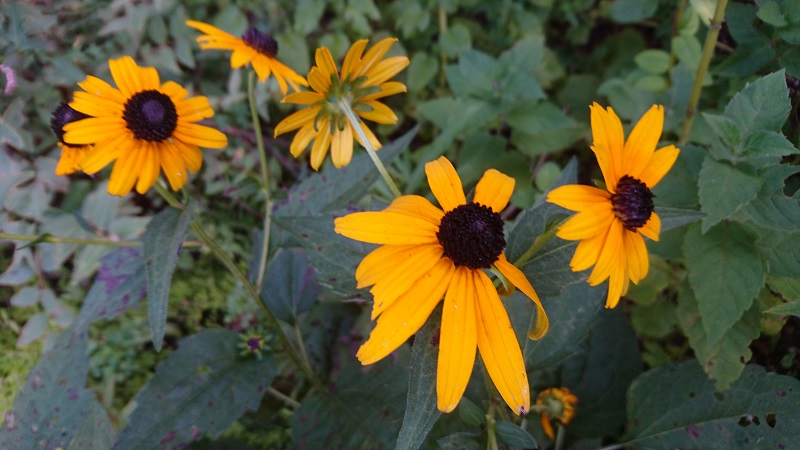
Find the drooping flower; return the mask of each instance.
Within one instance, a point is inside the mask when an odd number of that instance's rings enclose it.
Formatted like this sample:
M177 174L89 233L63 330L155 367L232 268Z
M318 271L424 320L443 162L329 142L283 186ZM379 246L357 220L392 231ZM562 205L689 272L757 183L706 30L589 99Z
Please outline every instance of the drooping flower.
M55 171L56 175L67 175L75 172L81 169L79 162L89 151L93 147L90 145L74 145L64 142L64 125L87 118L88 116L73 109L66 103L62 103L52 112L51 123L51 128L58 139L58 145L61 149L61 155Z
M492 380L503 398L516 414L523 414L530 410L529 385L520 347L495 286L484 271L492 266L535 303L536 323L531 336L537 339L546 333L549 323L541 303L525 275L507 260L503 252L505 242L500 212L508 204L515 180L493 169L486 171L476 187L472 202L466 201L461 182L452 164L444 156L425 165L429 184L442 209L436 207L423 197L410 194L397 198L384 211L353 213L335 220L335 232L356 240L382 245L364 258L355 273L359 288L370 286L374 299L372 317L378 323L356 355L363 364L372 364L392 353L422 326L443 297L444 301L439 343L437 378L438 408L445 412L452 411L461 399L473 369L477 347Z
M658 242L661 225L660 218L654 211L653 195L651 190L671 168L678 156L680 150L672 145L655 150L663 129L664 111L662 106L656 104L637 122L626 142L620 120L611 108L604 109L596 103L591 106L591 123L594 141L592 147L603 175L607 191L591 186L569 185L556 188L548 194L547 201L578 213L558 229L557 236L563 239L580 241L570 264L573 271L583 271L595 265L587 281L593 287L609 279L606 307L613 308L626 293L630 282L637 283L647 275L649 267L647 250L642 235Z
M202 50L216 49L233 51L230 62L231 68L236 69L245 65L251 63L260 81L264 82L272 73L278 83L281 91L285 95L288 89L287 83L296 91L300 91L300 86L308 86L306 80L291 69L276 59L278 51L278 43L272 36L265 34L254 28L247 29L240 39L211 25L199 21L187 20L185 24L206 34L196 38Z
M171 80L161 85L157 71L151 67L139 67L130 56L108 61L111 73L116 85L116 89L101 79L89 76L78 85L85 90L76 92L69 106L90 117L63 125L65 142L72 145L94 144L94 148L80 161L81 170L89 174L94 174L115 160L108 187L109 194L121 196L127 194L135 186L138 193L144 193L155 183L162 169L173 190L179 190L187 181L187 172L197 172L202 164L202 154L198 147L221 148L227 146L227 137L218 130L194 123L203 119L212 117L214 112L205 96L188 97L188 91Z
M307 78L313 92L309 91L292 93L284 98L283 102L310 106L283 119L275 128L275 136L299 129L290 146L291 155L297 157L314 141L311 151L311 167L318 171L330 147L333 164L338 168L346 166L351 161L354 137L363 146L361 139L348 121L343 110L343 105L349 106L360 118L382 124L395 124L398 119L395 113L378 99L406 91L405 84L389 80L409 65L409 59L403 56L383 58L397 39L385 38L364 53L368 40L360 40L354 43L345 56L340 74L329 50L325 47L318 48L315 56L316 66L312 67ZM380 148L381 144L364 122L359 120L361 127L375 151Z
M551 419L563 425L567 425L571 421L575 414L574 405L578 403L578 398L566 388L549 388L539 393L536 400L537 412L541 413L541 422L543 430L548 437L552 439L556 436L551 423Z

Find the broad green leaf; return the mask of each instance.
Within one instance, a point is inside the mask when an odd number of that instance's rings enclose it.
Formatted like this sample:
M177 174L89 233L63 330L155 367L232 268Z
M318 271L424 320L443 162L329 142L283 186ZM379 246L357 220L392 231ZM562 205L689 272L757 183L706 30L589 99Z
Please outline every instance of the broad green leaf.
M662 50L654 49L648 49L636 55L634 61L638 67L646 72L653 74L662 74L667 72L671 66L670 61L670 54Z
M406 405L403 421L395 448L400 449L414 450L420 448L431 429L442 414L437 407L436 377L438 354L438 344L441 319L441 305L429 317L426 323L415 335L411 357Z
M800 231L800 199L796 196L790 197L783 193L785 180L790 176L800 171L800 166L780 165L768 169L761 173L761 177L764 181L764 185L755 199L742 210L758 225L765 228L793 232Z
M388 358L365 368L350 354L341 355L337 371L330 382L329 392L317 392L303 401L302 406L295 411L292 418L292 438L294 447L315 448L379 449L394 447L402 419L406 393L408 372L405 368L408 362L407 352L396 352L397 357Z
M132 307L136 307L146 293L144 259L140 250L129 247L120 247L101 259L100 268L91 287L84 300L76 322L76 328L85 328L94 321L101 319L110 320Z
M106 450L112 447L115 436L115 429L108 416L104 408L93 395L89 395L87 403L89 404L87 414L76 429L68 448L73 448L87 450Z
M788 301L800 300L800 278L783 278L769 277L767 281L770 289L775 292Z
M452 57L456 56L472 47L472 40L470 32L468 28L462 24L456 23L443 32L440 37L440 44L446 54Z
M21 289L15 294L11 297L10 302L11 306L22 307L27 307L35 305L39 302L40 293L40 289L30 286L26 286Z
M458 408L459 416L464 423L470 426L476 427L480 426L486 422L486 413L466 397L463 397L458 404Z
M650 17L656 12L658 5L658 0L615 0L612 4L609 11L612 19L619 23L628 23L637 22Z
M772 0L759 2L759 10L758 8L757 16L765 22L776 27L782 27L788 24L788 23L782 12L779 4Z
M191 205L187 205L186 209L180 211L172 208L166 209L155 216L148 225L145 234L142 239L145 262L148 305L148 314L154 347L157 351L161 349L165 332L169 294L169 290L173 274L188 228L192 221L193 212Z
M725 108L725 115L735 121L739 127L741 139L746 140L750 134L760 130L773 131L779 131L786 120L791 108L788 89L786 83L784 69L765 76L751 83L733 97Z
M702 115L705 120L715 133L724 143L728 145L731 154L738 153L736 148L740 142L740 134L738 124L731 119L723 115L713 114L704 112Z
M261 292L261 296L277 318L292 324L296 322L298 314L308 310L316 300L320 292L320 288L315 279L315 272L309 264L307 253L303 250L299 249L280 248L275 254L266 274Z
M676 208L664 207L656 207L655 211L661 221L661 233L701 220L704 216L704 213L696 210Z
M287 198L276 205L273 216L287 216L316 214L342 209L357 201L366 194L380 175L366 152L357 152L350 164L345 167L338 169L329 164L319 173L315 173L296 185L289 193ZM385 165L389 165L408 145L416 135L419 128L415 127L399 138L381 149L377 153Z
M699 196L702 212L706 214L702 221L702 233L706 232L712 227L727 218L753 200L761 187L761 180L756 175L749 172L746 167L740 165L736 166L725 162L718 162L708 156L703 163L698 184L699 190Z
M20 332L16 344L16 348L23 348L43 336L48 323L48 317L45 313L39 312L30 317L25 323Z
M701 44L693 34L686 34L682 33L671 40L672 49L678 60L684 63L691 69L696 70L699 65L701 54Z
M760 130L751 134L743 145L744 150L741 155L742 159L765 158L775 157L776 162L780 160L777 157L800 153L800 152L782 133L772 131Z
M77 430L92 412L94 393L84 388L88 371L88 351L85 331L70 328L58 337L52 349L45 353L29 374L16 396L12 408L5 413L3 426L0 432L0 448L7 449L57 448L67 448Z
M693 9L706 25L708 25L713 16L716 4L716 0L690 0L690 4Z
M527 104L520 104L509 112L506 119L512 130L511 142L524 153L533 156L547 153L564 149L576 141L584 130L584 126L579 124L550 102L541 102L533 105Z
M709 342L698 307L698 303L691 289L684 289L680 296L677 313L681 327L686 335L698 361L709 376L714 379L717 391L726 389L739 377L752 355L748 345L760 334L760 314L758 302L753 304L736 323L729 327L716 343Z
M413 55L410 59L410 64L408 69L407 80L408 90L412 92L421 91L437 75L439 68L439 63L436 58L426 53L418 52Z
M515 448L537 448L538 446L536 441L527 431L511 422L500 420L495 423L498 440L509 446Z
M120 431L114 447L118 450L131 449L170 449L187 445L204 435L217 436L247 411L257 410L264 393L277 373L277 365L270 354L263 354L260 358L240 355L240 335L234 331L219 329L209 329L179 341L179 348L157 367L155 375L135 397L136 406L127 423Z
M783 316L788 315L800 316L800 300L790 302L775 306L770 308L763 312Z
M478 433L462 432L457 432L438 439L437 443L439 450L478 450L482 448L478 441Z
M631 323L635 330L644 336L655 338L663 338L673 331L677 325L676 304L673 302L663 298L658 298L648 304L644 305L636 304L631 309ZM643 283L650 279L653 274L649 274L642 282ZM627 296L630 297L630 290Z
M674 268L658 255L651 253L649 256L649 270L647 276L637 284L631 284L626 297L634 301L635 305L631 312L634 324L634 328L643 333L647 334L649 332L636 324L636 317L638 306L655 306L655 303L673 303L671 302L665 302L663 298L660 294L673 283L673 272Z
M628 394L628 431L622 441L623 445L639 448L706 448L713 449L750 448L791 448L800 438L800 422L796 413L800 398L800 382L795 379L765 372L763 368L755 365L747 366L742 375L729 391L717 394L712 383L694 361L680 364L669 364L646 372L633 383Z
M449 85L454 94L461 97L470 96L482 99L492 98L495 94L492 89L492 85L497 82L499 67L495 59L482 52L474 50L465 50L459 56L459 61L457 65L449 65L445 67L445 74Z
M684 240L683 249L689 274L689 281L696 297L708 347L715 345L733 325L740 320L745 311L749 309L765 282L765 267L753 244L753 238L745 228L736 223L723 223L702 234L698 225L690 226Z
M789 278L796 277L800 277L800 234L796 233L790 233L779 231L769 231L765 230L760 235L757 241L757 248L768 263L769 267L769 275L775 277L784 277Z
M306 249L310 263L317 272L317 279L319 283L330 288L334 292L344 296L360 298L363 294L356 289L355 270L363 258L375 246L344 237L334 232L334 215L304 216L276 216L273 217L274 223L293 235ZM345 214L336 214L340 216Z

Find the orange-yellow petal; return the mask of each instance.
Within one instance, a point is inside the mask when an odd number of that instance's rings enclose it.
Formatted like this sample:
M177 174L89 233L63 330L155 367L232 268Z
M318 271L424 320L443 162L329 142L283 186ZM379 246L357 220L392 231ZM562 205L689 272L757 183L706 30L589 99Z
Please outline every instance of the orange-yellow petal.
M372 67L372 66L382 59L397 39L395 38L385 38L374 45L364 54L359 63L353 70L355 71L354 77L365 75Z
M509 262L502 252L498 259L494 264L497 269L518 289L531 299L534 303L536 308L536 321L533 329L529 331L528 336L531 339L536 340L544 336L547 332L549 328L549 320L541 302L527 278L518 268Z
M660 105L653 105L643 116L634 127L627 139L624 145L623 153L624 157L623 162L625 173L635 178L639 179L639 175L649 162L655 150L663 130L664 116L664 108Z
M321 106L312 106L312 107L300 110L288 116L279 122L275 128L274 135L276 137L280 135L297 129L309 123L313 123L317 115L321 108Z
M654 212L653 212L647 222L641 227L638 230L641 234L656 242L659 241L659 236L661 228L661 224L660 217Z
M395 260L394 267L382 273L378 281L370 290L374 298L374 304L372 314L372 320L377 317L399 297L409 290L421 277L431 269L442 256L443 252L442 246L437 243L420 246L404 260Z
M461 181L455 169L450 161L443 156L436 160L426 163L425 169L428 181L432 192L438 201L443 210L447 212L457 207L466 203L466 201Z
M618 221L614 215L612 203L599 203L576 214L565 223L559 227L556 235L561 239L570 240L581 240L591 238L607 230L612 221Z
M367 102L360 102L367 105L372 109L369 111L356 110L357 114L362 118L368 120L381 124L393 124L397 122L398 118L391 108L380 102L375 100Z
M606 239L594 268L587 281L593 286L598 285L612 274L617 272L627 274L627 267L626 256L624 252L622 231L623 231L622 223L618 220L614 220L608 228Z
M348 51L345 57L342 65L341 78L343 80L347 80L353 69L361 60L361 58L368 42L368 39L362 39L355 42Z
M438 228L444 215L443 211L436 207L425 198L417 195L404 195L395 199L385 211L389 211L400 212L427 220Z
M548 193L547 197L547 201L555 204L572 211L581 211L595 206L599 204L610 203L610 193L592 186L576 185L565 185L557 188Z
M590 108L591 112L591 125L593 137L593 144L598 150L606 153L607 160L602 162L598 156L598 162L601 166L601 170L606 178L606 183L609 191L615 192L616 184L617 180L624 174L620 173L622 161L622 153L624 142L624 135L622 125L620 120L611 107L605 109L595 102Z
M329 122L329 118L323 118L319 124L319 130L312 146L310 158L310 164L315 171L318 171L330 146L333 136L330 131Z
M308 105L317 103L324 100L324 96L318 93L309 91L302 91L288 94L281 101L281 103L289 103L303 105Z
M570 266L573 272L579 272L588 269L597 262L600 252L605 244L605 243L608 232L602 232L591 238L582 240L580 241L570 262Z
M652 189L663 177L671 168L679 155L680 151L677 147L670 145L654 152L648 163L639 175L639 180L643 182L648 188Z
M465 390L474 366L477 341L475 306L476 289L473 270L463 266L456 268L445 297L443 308L439 345L439 351L437 369L437 405L439 410L443 412L450 412L457 406Z
M632 282L636 284L647 275L649 268L649 262L647 250L643 239L639 233L623 229L623 241L625 250L628 269L628 276Z
M476 187L473 202L490 207L495 212L499 213L506 207L512 195L515 184L514 179L494 169L489 169L483 175Z
M438 227L426 220L400 213L388 211L380 212L359 212L335 219L335 231L349 238L369 243L391 245L405 245L434 243L438 242L436 235Z
M346 126L341 130L336 128L332 138L331 151L332 162L337 169L348 165L351 160L353 152L353 141L352 129L350 126Z

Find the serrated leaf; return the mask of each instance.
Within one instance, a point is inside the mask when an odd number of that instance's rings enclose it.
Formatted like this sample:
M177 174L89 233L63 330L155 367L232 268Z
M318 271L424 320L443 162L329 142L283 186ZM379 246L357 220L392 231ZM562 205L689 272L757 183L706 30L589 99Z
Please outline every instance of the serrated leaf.
M540 102L533 105L527 104L521 104L509 111L506 119L513 131L511 139L512 143L524 153L533 156L560 150L567 147L578 139L583 131L584 127L568 116L559 108L549 102Z
M757 15L760 19L769 24L776 27L782 27L787 25L788 23L781 10L780 5L773 0L769 0L760 2Z
M745 141L751 133L761 130L774 131L780 131L791 109L791 104L789 98L789 93L785 78L785 71L781 70L760 78L753 82L747 84L745 88L734 96L725 108L725 115L735 121L739 127L741 139Z
M184 210L169 208L156 215L150 222L142 239L145 262L148 305L148 315L154 347L157 351L161 350L166 325L168 300L172 276L189 226L193 218L192 206L188 204Z
M373 184L380 176L366 152L359 152L347 166L340 169L335 168L332 164L328 164L321 172L313 174L293 188L289 193L288 198L278 203L275 208L273 216L288 216L314 214L342 209L355 202L365 195ZM382 148L377 153L383 163L388 166L408 145L418 132L418 125L396 140Z
M727 218L754 199L761 186L761 179L753 174L729 163L716 161L710 157L706 157L703 163L698 183L700 204L702 212L706 214L702 221L702 233L706 232L712 227Z
M297 322L297 315L307 310L312 306L320 292L320 288L315 278L315 273L309 263L307 253L300 249L292 249L282 248L277 251L269 267L262 287L261 296L277 318L292 324Z
M765 282L765 266L754 247L752 236L742 226L735 223L724 223L711 229L705 234L701 234L699 226L695 225L689 228L684 240L683 249L689 274L689 280L699 305L699 310L706 336L708 346L715 345L733 325L739 321L745 311L749 309Z
M758 225L764 228L794 232L800 231L800 198L786 196L783 191L785 179L790 176L800 171L800 166L780 165L768 169L760 174L764 181L764 185L755 199L742 210Z
M746 361L749 361L752 355L748 345L760 334L760 313L758 303L754 303L735 324L729 327L716 343L710 343L707 337L700 314L698 302L689 288L680 294L677 314L681 327L686 335L698 361L709 376L716 381L715 385L717 390L727 389L739 376L744 369Z
M0 431L0 448L7 449L52 448L67 448L76 430L90 413L94 395L91 391L84 388L88 371L88 350L85 332L79 330L69 329L58 337L52 349L45 353L29 374L16 396L13 407L5 413L3 427Z
M181 340L178 349L157 367L155 375L136 396L136 407L124 428L120 431L113 448L117 450L146 448L151 449L169 449L182 447L205 435L216 437L247 411L253 411L257 409L265 392L277 372L277 365L270 354L262 354L260 359L253 356L240 356L239 334L233 331L220 329L209 329Z
M380 449L393 447L401 423L407 386L407 372L404 368L408 361L407 352L395 352L400 361L387 358L371 366L363 367L352 354L342 355L341 370L336 373L330 383L330 392L317 393L305 399L292 417L292 440L295 447L316 448Z
M537 448L538 446L536 441L527 431L512 423L507 421L500 420L495 423L498 440L509 446L519 448Z
M678 208L662 207L656 207L655 210L661 221L661 231L662 233L666 231L696 222L704 217L704 213L694 210Z
M781 133L772 131L759 130L751 134L743 145L744 149L741 155L743 159L773 157L778 157L800 153L796 147Z
M444 30L440 37L440 43L444 52L450 56L457 56L462 52L466 51L471 48L472 44L471 34L468 28L461 24L458 23Z
M89 406L88 413L76 429L68 448L73 448L85 450L105 450L111 448L115 435L115 430L104 408L93 395L88 395L88 399Z
M793 378L767 373L761 367L753 365L747 366L739 380L725 393L715 393L714 386L695 362L661 366L645 373L632 384L628 394L628 431L621 444L638 448L712 448L716 449L745 448L790 448L800 439L800 421L796 413L800 398L800 382Z
M84 300L76 322L76 327L85 328L94 321L101 319L109 320L137 305L145 296L146 288L144 259L142 253L137 249L129 247L120 247L101 259L100 268L91 287Z
M726 144L730 147L736 147L740 142L740 134L738 126L736 122L726 116L702 112L702 116L717 136Z
M757 243L757 248L769 263L769 276L791 278L800 276L800 234L777 231L765 231L760 234Z
M441 320L441 304L429 317L426 323L415 335L411 358L406 405L403 421L396 444L395 449L414 450L420 448L429 432L441 415L437 407L436 378L439 346L438 342ZM465 399L462 399L459 408L463 405Z
M783 316L788 315L800 316L800 300L796 301L790 302L771 307L771 308L763 312Z

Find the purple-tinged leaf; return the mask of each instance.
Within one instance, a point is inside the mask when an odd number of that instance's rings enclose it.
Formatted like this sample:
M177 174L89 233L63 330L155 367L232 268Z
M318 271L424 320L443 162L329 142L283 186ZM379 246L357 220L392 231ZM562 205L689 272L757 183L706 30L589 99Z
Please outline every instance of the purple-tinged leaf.
M115 250L101 259L101 265L93 284L85 299L77 320L76 327L85 328L91 323L101 319L109 320L137 305L145 295L145 276L144 259L140 250L129 247L122 247Z

